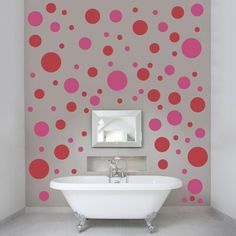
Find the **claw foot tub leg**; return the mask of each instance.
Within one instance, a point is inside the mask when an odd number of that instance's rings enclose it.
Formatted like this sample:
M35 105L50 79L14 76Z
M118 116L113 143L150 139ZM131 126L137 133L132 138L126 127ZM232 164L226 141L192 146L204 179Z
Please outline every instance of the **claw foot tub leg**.
M152 213L145 218L145 221L147 226L150 233L153 233L155 231L155 227L153 225L153 220L156 218L157 212L154 212Z
M77 226L77 229L80 234L84 229L85 223L86 225L87 218L83 215L76 213L75 212L75 216L78 218L79 222Z

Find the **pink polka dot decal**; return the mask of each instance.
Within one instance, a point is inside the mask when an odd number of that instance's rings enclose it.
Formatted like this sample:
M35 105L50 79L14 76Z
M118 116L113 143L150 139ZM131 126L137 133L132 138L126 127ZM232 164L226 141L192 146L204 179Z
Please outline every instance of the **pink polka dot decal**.
M28 21L30 25L35 27L41 25L43 21L43 17L41 13L42 12L36 11L31 12L28 16Z
M168 113L167 118L167 119L169 123L170 124L174 126L179 125L182 121L182 114L178 111L172 111Z
M48 200L49 198L49 193L46 191L41 191L39 194L39 199L44 202Z
M34 132L36 136L43 137L47 136L49 132L49 126L46 122L42 121L37 122L34 126Z
M201 54L202 48L202 46L199 40L192 38L188 38L190 39L187 39L183 42L182 47L182 51L185 57L192 59L197 57Z
M65 88L66 92L71 93L76 93L78 91L79 87L79 82L74 78L68 78L64 83L64 90Z
M86 50L90 49L90 48L92 44L91 40L89 39L91 38L86 37L82 37L84 38L81 38L79 42L79 46L82 50Z
M159 119L155 118L151 119L149 122L149 126L152 131L158 131L161 127L161 121Z
M194 179L190 180L187 187L189 192L192 194L197 194L201 193L202 189L203 191L203 186L202 182L198 179Z
M114 71L110 73L107 78L107 83L109 87L109 88L115 91L119 91L125 89L127 85L128 81L128 79L125 73L121 71Z
M57 192L49 190L49 181L57 177L79 175L83 175L87 157L93 153L91 123L91 118L93 110L140 110L142 115L142 147L130 150L133 156L147 155L148 171L156 175L160 174L180 177L185 187L178 190L178 194L173 191L173 198L169 199L171 205L180 204L192 205L209 204L210 190L208 186L210 166L210 88L210 29L210 1L116 1L105 0L73 1L73 5L66 1L38 1L30 0L25 2L25 40L25 87L26 144L28 150L26 154L27 174L27 197L35 206L40 205L49 207L54 204L63 205L62 199L57 197ZM124 129L128 132L134 125L133 119L128 119ZM199 184L191 183L188 190L188 185L191 180L198 180L205 186L199 193ZM121 148L116 148L117 155L127 152ZM126 137L131 142L135 136L135 132ZM99 155L104 156L106 151L102 148ZM112 127L108 123L107 130Z
M122 15L121 11L117 10L113 10L113 12L112 10L109 16L111 21L115 23L117 23L121 21L122 19Z
M195 16L198 17L202 15L204 11L204 9L202 5L200 4L194 4L191 9L191 13Z
M92 106L96 106L100 104L100 98L97 96L92 96L90 99L90 103Z

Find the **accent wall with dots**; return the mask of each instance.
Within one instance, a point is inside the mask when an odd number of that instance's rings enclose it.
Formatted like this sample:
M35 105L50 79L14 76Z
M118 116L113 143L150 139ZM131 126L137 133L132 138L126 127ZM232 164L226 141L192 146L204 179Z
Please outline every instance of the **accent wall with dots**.
M184 184L183 188L172 192L167 201L166 205L208 205L210 201L210 63L210 0L136 0L132 1L122 0L118 1L104 0L79 1L75 0L65 1L61 0L47 1L25 0L25 101L26 123L26 190L27 206L65 206L67 205L60 191L51 190L49 184L51 179L63 176L87 175L87 156L147 156L147 174L175 176L183 180ZM91 110L142 110L143 125L143 144L141 148L91 148Z

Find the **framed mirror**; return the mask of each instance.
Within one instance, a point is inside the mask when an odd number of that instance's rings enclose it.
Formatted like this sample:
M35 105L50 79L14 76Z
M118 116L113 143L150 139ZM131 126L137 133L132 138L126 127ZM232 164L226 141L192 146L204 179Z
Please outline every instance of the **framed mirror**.
M92 113L92 147L142 147L142 112L139 110L94 110Z

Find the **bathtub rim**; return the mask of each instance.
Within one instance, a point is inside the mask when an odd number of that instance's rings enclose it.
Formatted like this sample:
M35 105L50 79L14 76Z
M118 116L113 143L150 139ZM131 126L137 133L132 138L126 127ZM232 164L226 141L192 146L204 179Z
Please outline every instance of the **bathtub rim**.
M57 178L54 179L50 181L50 188L57 190L66 191L121 191L141 191L145 190L146 191L158 191L177 189L182 187L183 186L183 182L179 179L175 177L166 176L154 175L143 175L145 176L137 175L132 175L128 177L132 177L137 178L140 177L146 177L146 176L150 178L154 177L155 178L159 177L162 178L167 178L173 182L159 183L107 183L76 183L60 182L63 180L72 178L71 179L83 177L89 178L90 177L97 178L101 178L108 179L108 177L106 176L87 176L83 175L85 176L68 176Z

